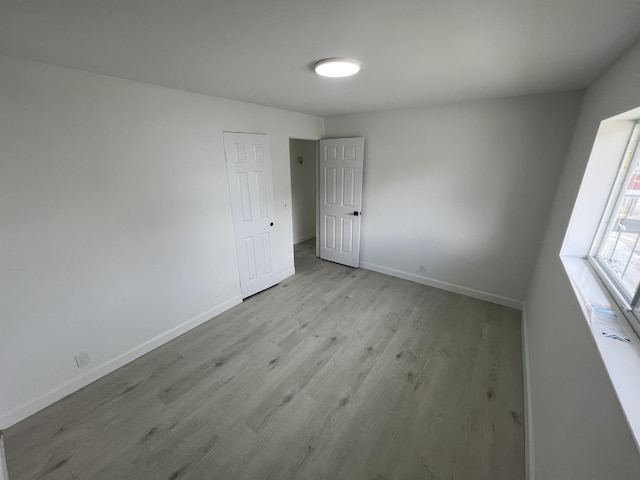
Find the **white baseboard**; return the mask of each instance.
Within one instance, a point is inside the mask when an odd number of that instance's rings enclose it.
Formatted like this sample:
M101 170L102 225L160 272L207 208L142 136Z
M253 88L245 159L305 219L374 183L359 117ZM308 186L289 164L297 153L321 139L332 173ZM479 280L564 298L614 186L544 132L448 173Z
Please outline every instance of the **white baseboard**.
M523 309L523 301L509 298L470 288L460 286L430 278L366 262L361 261L360 266L366 269L416 282L422 284L464 295L474 298L521 310Z
M123 366L162 345L194 328L242 302L241 296L237 296L189 320L98 366L84 374L42 395L26 402L0 417L0 429L7 428L91 383Z
M535 466L533 422L531 405L530 371L528 349L526 323L526 305L522 312L522 324L521 328L522 336L522 350L523 372L524 406L524 417L523 421L525 438L525 480L535 480Z
M315 237L316 236L316 232L315 231L308 234L302 236L296 239L294 239L294 245L296 245L310 239Z

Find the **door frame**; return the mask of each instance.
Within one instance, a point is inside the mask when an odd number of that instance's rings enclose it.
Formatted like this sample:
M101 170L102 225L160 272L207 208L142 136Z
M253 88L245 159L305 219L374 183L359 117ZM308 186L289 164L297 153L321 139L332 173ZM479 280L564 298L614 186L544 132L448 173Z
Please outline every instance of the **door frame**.
M315 221L316 227L315 229L316 239L319 237L320 228L319 197L319 143L322 138L320 138L289 137L289 141L293 140L314 141L314 159L315 181L316 188L315 203ZM320 251L318 242L316 241L316 257L320 257ZM289 143L289 158L291 156L291 148ZM290 172L290 183L292 188L292 177ZM293 220L293 208L291 205L291 214ZM294 239L292 235L292 244ZM293 194L292 196L292 202L293 200Z
M326 139L355 138L353 137L341 137L313 138L293 137L289 137L289 140L302 140L313 141L315 146L315 183L316 187L315 204L316 228L315 230L316 234L316 243L315 253L317 258L320 258L320 244L318 240L320 236L320 157L320 140ZM364 170L363 173L363 190L362 194L364 195ZM291 150L289 147L289 158L291 155ZM290 182L292 180L290 172ZM293 242L293 235L292 237L292 244ZM292 214L292 220L293 218L293 212Z

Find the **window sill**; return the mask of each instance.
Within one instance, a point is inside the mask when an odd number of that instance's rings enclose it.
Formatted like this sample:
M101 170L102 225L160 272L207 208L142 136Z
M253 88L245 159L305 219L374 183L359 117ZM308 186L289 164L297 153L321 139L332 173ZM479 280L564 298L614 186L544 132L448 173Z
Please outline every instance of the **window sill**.
M636 443L640 450L640 340L604 286L595 274L586 259L581 258L561 256L562 262L582 309L586 321L590 328L592 334ZM614 309L620 325L631 340L631 344L602 336L597 325L592 321L590 305L598 305L609 306Z

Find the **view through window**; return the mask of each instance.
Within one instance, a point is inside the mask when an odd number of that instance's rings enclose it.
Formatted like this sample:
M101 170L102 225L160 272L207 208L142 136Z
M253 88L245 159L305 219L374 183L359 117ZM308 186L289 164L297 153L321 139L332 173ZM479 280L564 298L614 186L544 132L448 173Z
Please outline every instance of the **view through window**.
M594 259L605 273L608 278L604 279L623 301L625 307L635 309L638 303L638 288L640 284L640 150L637 143L640 138L640 127L636 124L624 154L613 191L601 227L602 234L596 241L595 249L596 253Z

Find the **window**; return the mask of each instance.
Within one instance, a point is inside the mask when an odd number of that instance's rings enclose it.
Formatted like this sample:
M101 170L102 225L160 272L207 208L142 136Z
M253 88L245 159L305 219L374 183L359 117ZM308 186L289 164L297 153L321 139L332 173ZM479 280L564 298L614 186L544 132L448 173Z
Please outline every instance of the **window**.
M640 126L636 123L624 153L612 191L594 243L591 252L590 260L610 291L626 312L631 313L635 318L633 325L636 330L640 330L640 258L640 149L638 145L640 138Z

